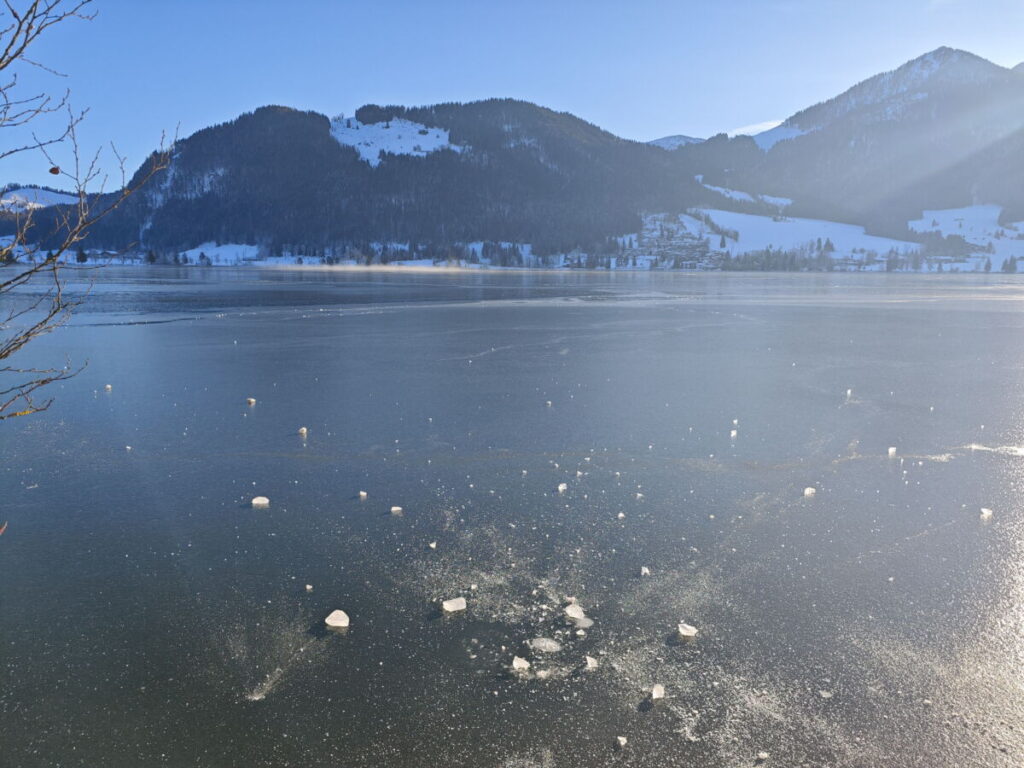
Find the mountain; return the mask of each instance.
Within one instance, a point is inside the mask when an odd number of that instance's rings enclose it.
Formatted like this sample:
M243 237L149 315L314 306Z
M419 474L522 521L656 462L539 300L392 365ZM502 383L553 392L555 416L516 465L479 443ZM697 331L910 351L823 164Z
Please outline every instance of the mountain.
M679 135L644 143L622 139L570 114L509 98L418 107L365 105L353 115L335 117L278 106L263 107L227 123L206 128L175 144L169 167L90 232L86 247L171 254L211 243L249 246L248 252L338 254L349 250L414 249L421 258L465 257L469 244L486 242L492 253L513 243L530 245L539 256L580 250L607 255L623 250L623 238L649 229L652 243L671 229L669 218L653 228L651 216L699 208L725 210L780 223L786 219L818 219L859 226L901 242L927 239L921 227L909 229L925 212L986 204L1002 218L987 227L998 238L1015 236L997 231L1005 223L1024 221L1024 66L1006 69L968 52L943 47L855 85L834 97L799 111L774 128L754 136L716 135L704 141ZM8 189L9 204L0 203L0 235L9 233L28 205L37 232L50 232L60 211L42 207L42 192ZM679 235L702 253L728 247L733 227L712 225L697 215L693 229Z
M639 229L643 210L679 211L717 197L694 180L671 155L656 147L619 138L578 118L521 101L496 99L478 102L415 107L366 105L350 117L334 118L284 107L264 107L224 124L205 129L175 144L169 167L90 232L88 247L121 249L131 246L169 251L212 241L258 244L273 252L295 245L335 251L377 243L412 243L437 247L480 241L531 243L538 254L607 247L610 238Z
M1020 185L1006 185L1005 178L1023 178L1024 155L1013 157L1006 148L1016 145L1015 135L1024 128L1024 77L965 51L941 47L893 70L865 80L831 99L794 114L777 127L752 138L760 152L752 153L742 137L732 140L712 158L698 151L703 145L682 148L706 181L725 187L794 199L792 214L863 224L880 232L901 233L907 221L926 209L950 208L978 203L981 191L990 190L999 198L982 200L1019 211L1024 200ZM1004 168L986 158L997 156L1007 160Z
M701 143L705 139L696 138L680 134L668 136L648 141L647 144L671 151L683 146Z

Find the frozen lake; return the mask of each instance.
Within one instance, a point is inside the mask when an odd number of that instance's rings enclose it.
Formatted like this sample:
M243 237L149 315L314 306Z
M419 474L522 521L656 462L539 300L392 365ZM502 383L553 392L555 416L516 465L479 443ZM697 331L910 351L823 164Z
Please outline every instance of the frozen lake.
M0 603L0 764L7 766L467 766L752 766L763 751L773 766L1020 766L1024 749L1024 278L989 276L547 273L106 268L71 325L29 347L27 363L89 362L83 373L55 390L51 411L0 426ZM336 608L352 617L345 635L324 630L324 618ZM572 597L595 623L582 631L563 612ZM468 610L442 617L438 601L462 596ZM556 640L561 650L542 654L526 644L537 637ZM692 643L673 637L681 620L699 628ZM526 673L511 672L514 655L531 661ZM667 694L652 706L646 696L655 683ZM249 507L256 494L271 499L267 509Z

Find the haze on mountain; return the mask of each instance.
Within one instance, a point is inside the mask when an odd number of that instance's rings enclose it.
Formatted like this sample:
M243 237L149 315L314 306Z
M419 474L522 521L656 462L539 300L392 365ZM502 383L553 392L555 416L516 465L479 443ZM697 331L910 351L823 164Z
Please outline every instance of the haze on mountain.
M351 116L334 117L270 105L177 142L170 167L89 234L89 248L176 250L211 242L250 243L274 252L299 244L315 253L375 243L416 243L438 253L469 242L526 243L538 254L613 250L623 235L639 231L645 212L674 213L705 206L751 213L774 213L763 197L792 200L785 214L863 225L870 232L912 240L918 237L906 224L924 211L986 203L1002 206L1005 222L1024 220L1024 70L1004 68L968 52L943 47L859 83L834 98L799 111L775 128L752 137L718 135L704 141L679 135L644 143L622 139L570 114L508 98L418 107L366 105ZM53 225L44 211L36 211L37 232Z

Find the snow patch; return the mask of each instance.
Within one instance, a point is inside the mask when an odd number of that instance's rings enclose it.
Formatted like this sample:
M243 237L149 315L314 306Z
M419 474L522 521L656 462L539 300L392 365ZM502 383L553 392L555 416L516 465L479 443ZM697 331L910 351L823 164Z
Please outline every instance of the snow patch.
M0 210L19 213L57 205L64 205L77 204L79 200L78 196L68 193L57 192L33 187L21 187L7 190L0 198Z
M706 140L684 135L672 135L653 140L647 142L647 144L669 150L674 150L680 147L695 144L702 143Z
M373 124L364 124L354 118L337 117L331 123L331 135L342 145L355 147L362 159L374 167L379 165L384 153L422 157L433 152L446 149L456 152L462 152L464 147L452 144L447 130L440 128L432 128L400 118Z
M753 139L760 149L766 152L779 142L793 139L803 135L809 132L793 125L788 125L784 123L769 130L754 135Z
M716 192L730 199L748 202L755 202L755 199L749 193L711 185L703 184L704 187L708 189Z

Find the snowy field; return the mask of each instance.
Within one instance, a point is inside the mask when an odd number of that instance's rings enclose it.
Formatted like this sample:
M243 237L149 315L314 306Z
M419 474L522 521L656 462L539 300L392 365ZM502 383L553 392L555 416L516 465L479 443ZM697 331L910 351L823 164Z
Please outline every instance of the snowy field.
M1000 226L999 219L1003 209L997 205L976 205L962 208L924 211L922 218L908 222L909 229L919 232L936 231L945 236L959 235L979 251L973 260L983 262L987 258L991 259L993 270L998 271L1006 259L1014 256L1024 260L1024 221ZM987 252L990 245L992 253Z
M726 237L725 248L732 256L768 249L795 250L821 240L830 240L835 248L833 256L837 258L852 258L867 252L873 252L881 256L893 250L899 253L908 253L918 249L919 244L866 234L863 227L822 220L760 216L729 211L712 209L704 212L720 227L738 233L738 238ZM681 217L689 229L713 238L713 245L718 248L717 238L703 222L688 216Z

